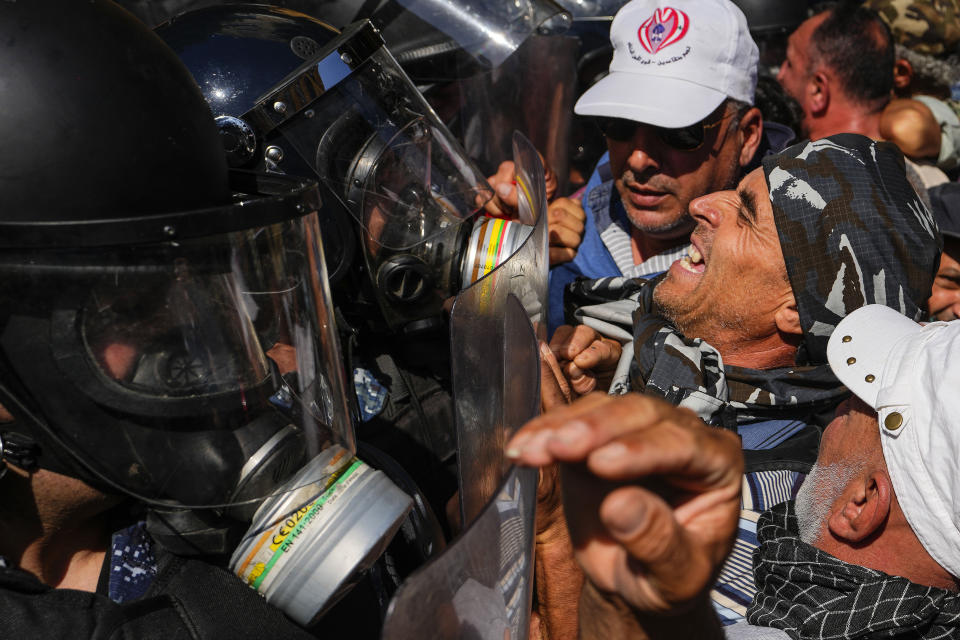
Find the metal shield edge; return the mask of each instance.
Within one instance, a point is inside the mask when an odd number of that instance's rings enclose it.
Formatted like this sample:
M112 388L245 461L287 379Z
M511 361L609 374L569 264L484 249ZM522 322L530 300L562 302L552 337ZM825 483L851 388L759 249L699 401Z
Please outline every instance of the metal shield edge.
M513 145L522 216L536 224L528 239L506 262L459 294L450 315L453 386L456 410L463 532L447 549L408 579L399 589L390 604L381 637L386 640L426 637L455 640L471 629L482 637L501 637L508 628L512 639L525 639L528 633L533 576L533 549L538 474L536 470L511 467L503 454L506 441L518 428L540 412L539 340L545 333L544 314L547 307L547 224L544 170L535 147L520 134L515 134Z
M411 638L434 638L440 640L457 640L464 637L527 639L532 595L536 499L538 473L536 469L511 467L477 517L446 550L419 570L402 585L390 603L381 636L382 640L407 640ZM511 293L505 300L501 325L512 337L508 342L515 348L510 359L510 368L518 370L516 380L507 377L507 382L519 390L513 399L504 398L504 405L514 408L503 411L504 427L511 432L539 411L539 380L531 372L539 373L539 355L536 340L523 307ZM535 404L523 401L529 397L517 382L534 377ZM505 360L488 359L488 365L494 367Z
M537 149L521 134L515 132L513 148L519 197L520 219L534 225L533 231L524 243L501 265L460 293L453 307L450 320L453 393L455 405L461 521L466 527L488 502L506 474L508 465L503 453L505 444L514 431L534 414L514 422L507 417L517 418L520 405L528 404L536 412L539 408L539 364L522 374L514 355L517 348L515 331L505 331L504 321L507 296L514 295L521 303L536 337L545 340L546 330L548 251L547 209L544 170ZM501 361L503 366L490 366Z

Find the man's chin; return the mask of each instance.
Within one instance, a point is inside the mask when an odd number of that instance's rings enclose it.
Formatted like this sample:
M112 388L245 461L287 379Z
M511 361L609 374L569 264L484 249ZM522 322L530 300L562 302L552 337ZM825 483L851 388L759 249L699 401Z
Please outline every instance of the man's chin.
M675 212L661 213L657 211L645 210L640 211L627 209L627 215L633 227L650 237L662 240L678 239L688 237L695 226L695 222L687 213L679 214Z
M653 294L654 310L669 321L680 330L685 314L682 308L682 301L689 296L690 291L681 291L680 283L676 282L677 278L668 272L667 276L655 287Z

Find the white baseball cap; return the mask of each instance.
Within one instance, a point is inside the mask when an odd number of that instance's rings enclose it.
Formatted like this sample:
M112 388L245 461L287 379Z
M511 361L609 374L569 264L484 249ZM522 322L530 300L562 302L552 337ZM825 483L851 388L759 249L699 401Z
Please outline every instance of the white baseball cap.
M928 553L953 576L960 577L960 321L932 323L922 326L885 305L868 305L853 312L839 322L828 342L827 355L830 366L839 379L857 396L877 411L883 454L895 492L908 523Z
M667 128L678 128L692 125L708 116L728 97L752 104L757 81L758 48L750 36L746 19L740 9L728 0L633 0L622 7L613 19L610 32L614 51L609 74L585 92L575 105L575 114L623 118Z

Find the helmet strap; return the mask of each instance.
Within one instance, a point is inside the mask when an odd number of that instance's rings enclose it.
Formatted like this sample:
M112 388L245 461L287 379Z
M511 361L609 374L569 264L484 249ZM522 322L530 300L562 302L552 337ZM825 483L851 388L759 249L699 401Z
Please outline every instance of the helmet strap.
M26 435L15 432L0 432L0 479L7 472L7 461L29 472L39 468L38 461L40 450L39 445Z

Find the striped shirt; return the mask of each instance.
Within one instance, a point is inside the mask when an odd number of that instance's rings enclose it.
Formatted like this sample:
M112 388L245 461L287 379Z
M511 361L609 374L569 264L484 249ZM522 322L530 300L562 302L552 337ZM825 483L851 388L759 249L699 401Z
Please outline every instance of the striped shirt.
M743 621L748 607L756 591L753 568L753 554L757 547L757 521L761 513L775 505L794 498L805 477L802 473L784 469L770 469L744 473L741 494L741 509L736 540L711 592L714 607L722 623L726 625ZM737 426L744 450L769 450L786 441L807 426L802 420L769 420Z
M669 269L673 262L685 256L690 245L686 242L651 257L639 264L634 263L633 249L631 241L631 227L622 204L618 198L613 198L614 184L612 180L602 184L591 191L589 195L590 205L596 217L596 227L601 239L620 271L620 275L631 278L655 276Z

